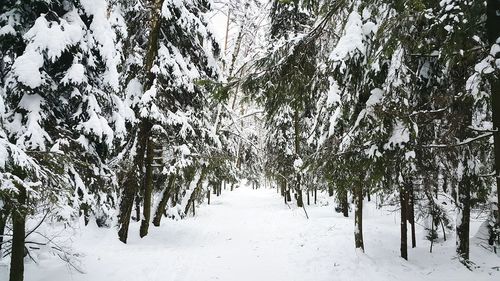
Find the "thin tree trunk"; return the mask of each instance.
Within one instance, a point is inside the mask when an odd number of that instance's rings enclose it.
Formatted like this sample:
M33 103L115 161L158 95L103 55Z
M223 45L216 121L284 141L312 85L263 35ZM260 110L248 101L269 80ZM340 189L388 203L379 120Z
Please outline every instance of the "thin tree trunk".
M407 209L408 203L407 201L408 197L406 189L406 187L402 186L399 191L400 205L400 227L401 233L400 240L400 253L402 258L408 261L407 230L407 219L408 221L407 215L408 211Z
M87 226L90 220L90 215L89 210L90 208L88 204L86 203L84 203L80 205L81 213L83 213L84 223L85 226Z
M120 241L126 243L128 235L128 231L133 203L141 182L137 176L142 176L142 170L144 166L144 158L148 146L152 124L147 118L140 121L139 129L136 136L138 139L138 146L133 165L126 176L124 189L122 195L122 200L120 204L119 221L120 228L118 233ZM160 30L161 10L164 0L151 0L152 3L151 8L150 30L148 41L147 50L144 61L144 69L146 76L144 83L144 89L148 89L152 86L154 79L154 74L151 70L158 51L158 42ZM140 234L142 238L147 232L147 227L144 223L141 223ZM145 189L149 189L151 184L146 174L145 183ZM151 196L145 194L145 201L147 196ZM150 166L152 159L150 159L149 166ZM146 222L149 224L149 217ZM145 203L145 209L147 204Z
M142 201L140 193L138 193L135 197L135 208L136 214L135 221L139 222L141 219L141 201Z
M152 184L153 184L152 163L154 155L154 144L151 138L151 129L152 125L149 119L146 118L141 120L141 121L148 130L143 130L146 156L144 165L139 166L145 166L145 177L143 181L144 185L143 191L144 189L143 220L141 221L140 232L140 238L146 236L148 232L151 214ZM149 89L153 84L155 76L152 70L152 68L158 52L161 21L161 11L164 0L151 0L152 4L151 9L151 29L150 36L148 39L147 51L144 63L146 75L146 80L144 84L144 89Z
M355 205L355 231L354 235L355 241L355 248L360 249L364 252L363 231L362 227L363 209L363 189L361 185L362 181L358 181L354 189Z
M459 210L457 226L457 252L462 262L467 262L469 259L469 245L470 223L470 185L471 183L469 175L463 175L463 176L459 183L458 190L458 204Z
M431 222L431 235L434 235L434 215L430 216L432 217ZM435 241L434 237L431 237L430 253L432 253L433 249L434 239ZM433 203L432 208L432 213L434 213L434 209L435 207Z
M286 198L287 203L288 202L291 202L292 200L291 191L287 181L285 181Z
M310 193L309 189L306 190L307 194L307 205L310 206Z
M297 205L298 207L302 207L304 206L303 201L303 194L301 189L300 188L300 181L301 177L300 174L297 174L296 192L296 197Z
M25 245L25 230L26 216L25 205L27 197L26 191L25 187L21 185L17 185L18 191L18 203L21 207L12 209L12 223L13 231L11 256L10 273L10 281L23 281L24 275L24 267Z
M314 192L314 203L316 206L317 202L317 188L315 185Z
M174 174L172 175L171 175L167 184L164 190L161 198L156 210L155 215L153 219L153 225L158 227L159 225L160 227L161 220L166 209L166 206L170 197L172 193L172 189L174 185L176 179L176 175Z
M411 227L412 248L416 248L416 236L415 221L414 202L415 201L413 185L411 183L408 193L408 219L411 225Z
M208 189L207 194L207 202L209 206L210 204L210 198L211 194L210 189ZM214 189L215 191L215 186Z
M342 211L344 217L348 217L349 215L349 206L347 190L343 190L341 191L340 192L340 196Z
M440 220L440 225L441 223L443 233L443 237L444 241L447 241L446 233L444 225L443 220Z
M329 197L335 196L334 195L334 189L332 184L329 184L328 187L328 193Z
M294 119L295 149L296 157L300 157L300 136L299 119L299 115L298 110L299 109L295 108L294 115ZM303 199L301 185L301 176L300 171L296 171L296 184L295 188L297 196L296 195L297 205L299 207L303 207Z
M147 149L145 162L146 172L145 170L144 189L143 218L141 222L140 231L140 236L141 238L147 235L151 218L151 206L152 196L153 174L153 170L152 163L154 155L154 145L152 139L148 137L147 144Z
M279 184L281 192L281 196L285 197L285 187L284 180L278 180L277 183ZM285 201L286 203L286 198Z
M233 52L230 66L229 71L229 76L232 76L233 74L234 68L241 46L244 34L243 31L243 23L242 26L241 26L236 40L235 47L234 51ZM232 108L234 108L234 104L236 99L236 95L234 101L233 99L233 104Z
M136 170L131 169L125 179L125 182L123 183L124 187L121 197L119 213L118 219L118 223L120 227L118 232L119 240L124 243L127 243L128 232L132 210L134 205L134 201L137 191L137 179Z
M200 192L205 175L206 171L206 169L207 168L203 167L199 178L196 184L195 188L192 192L184 211L184 214L187 215L190 207L190 205L192 205L193 211L193 217L195 214L195 197L198 192Z
M282 184L282 194L285 205L287 204L286 188L286 186L284 182Z
M227 53L228 39L229 27L231 11L229 7L228 8L228 12L226 24L225 36L224 45L224 57L225 57ZM223 71L225 70L226 64L224 61L223 66Z

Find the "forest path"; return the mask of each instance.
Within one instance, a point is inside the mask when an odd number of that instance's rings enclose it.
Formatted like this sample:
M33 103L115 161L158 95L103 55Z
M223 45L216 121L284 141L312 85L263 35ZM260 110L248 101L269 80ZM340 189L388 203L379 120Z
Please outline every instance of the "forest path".
M199 207L195 216L178 221L163 219L161 228L151 227L149 235L141 240L138 235L139 223L131 224L129 241L126 246L118 241L115 229L99 229L95 226L87 227L72 239L75 250L84 254L81 260L85 275L70 270L56 257L41 257L38 265L27 263L26 281L212 281L328 281L425 280L456 280L494 280L499 274L491 276L491 270L471 273L457 262L452 261L454 253L454 240L436 247L433 255L428 255L428 243L422 239L418 241L420 248L410 250L410 263L399 258L399 233L397 215L374 209L373 204L367 204L365 215L365 244L368 255L359 253L354 250L352 218L345 218L333 211L333 199L321 195L316 206L306 206L311 219L306 219L303 211L294 205L286 206L275 190L267 189L252 190L248 187L241 187L231 192L223 190L220 197L212 196L212 204ZM473 256L485 254L472 252ZM483 265L486 270L491 265Z

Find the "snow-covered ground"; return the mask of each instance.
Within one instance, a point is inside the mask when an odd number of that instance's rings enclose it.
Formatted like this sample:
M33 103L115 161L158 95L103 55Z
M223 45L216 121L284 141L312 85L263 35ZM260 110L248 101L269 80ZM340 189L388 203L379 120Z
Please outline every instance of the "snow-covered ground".
M181 221L165 220L160 228L151 228L150 235L142 239L138 237L138 224L132 225L128 245L118 242L115 229L82 228L73 238L73 249L82 253L81 264L86 273L82 274L68 269L67 265L54 256L41 256L38 265L27 261L25 281L41 280L60 281L78 280L101 281L202 281L206 280L235 281L293 281L404 280L500 280L500 272L494 268L500 266L500 258L477 246L472 246L471 258L479 268L470 272L454 258L454 241L436 244L432 255L428 253L429 242L424 239L423 232L419 228L417 249L409 249L409 262L399 258L399 227L398 214L375 209L373 204L367 203L364 228L366 255L354 250L352 217L347 219L334 212L332 204L326 205L327 199L320 199L317 206L307 206L310 219L306 219L302 209L285 206L275 190L267 189L252 190L246 186L231 192L225 191L220 198L213 196L211 205L205 205L197 209L197 215ZM7 260L0 262L0 280L8 280Z

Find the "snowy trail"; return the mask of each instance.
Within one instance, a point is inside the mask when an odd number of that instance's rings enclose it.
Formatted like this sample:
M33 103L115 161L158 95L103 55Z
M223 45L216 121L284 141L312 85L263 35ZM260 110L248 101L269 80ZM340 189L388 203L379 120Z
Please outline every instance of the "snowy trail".
M398 258L399 250L398 222L394 215L371 207L366 208L365 235L367 255L358 253L354 250L352 218L347 219L333 212L331 202L326 198L320 199L316 207L307 207L311 219L305 219L302 209L288 208L274 190L264 189L254 190L244 187L231 192L226 191L219 197L213 196L211 205L205 205L197 209L197 216L180 221L164 220L160 228L151 227L149 236L140 240L138 236L138 223L131 226L129 243L125 245L117 241L115 229L104 230L95 228L87 229L74 239L74 247L85 254L81 262L87 274L81 274L69 271L63 263L54 257L42 257L39 265L27 264L26 281L67 281L71 280L114 281L207 281L211 280L228 281L257 281L396 280L449 280L452 275L454 280L498 280L500 275L490 268L500 263L494 255L480 264L482 269L472 273L453 260L453 241L437 246L433 255L428 254L428 242L419 239L420 247L409 251L410 261L406 262ZM489 253L476 249L472 253L472 259ZM7 276L6 271L1 268L0 277Z

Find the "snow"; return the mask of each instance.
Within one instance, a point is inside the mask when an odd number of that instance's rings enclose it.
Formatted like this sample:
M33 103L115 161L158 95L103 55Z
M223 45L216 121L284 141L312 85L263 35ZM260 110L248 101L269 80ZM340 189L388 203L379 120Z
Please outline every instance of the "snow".
M6 169L5 168L5 164L9 157L9 153L7 149L8 145L7 147L4 143L4 140L0 138L0 139L2 142L0 144L0 170Z
M399 147L403 147L404 145L405 144L409 142L410 138L409 130L401 120L396 120L393 130L392 134L387 143L384 145L384 149L391 150L389 149L394 149L399 146Z
M303 210L293 206L289 210L275 190L266 189L252 190L248 187L241 187L232 192L224 191L221 197L213 197L211 205L203 205L197 209L197 216L178 221L164 219L162 227L150 229L150 235L140 240L138 235L139 223L132 222L128 244L123 244L117 240L115 229L99 229L94 225L76 230L73 236L73 252L80 254L80 262L75 262L86 274L81 274L71 270L56 257L42 252L38 257L40 263L27 262L25 281L101 280L112 281L144 281L167 280L176 281L209 280L232 281L237 280L314 281L411 280L498 280L500 273L491 267L498 266L498 257L471 243L471 258L480 268L470 271L458 262L455 256L453 239L435 244L433 254L428 253L430 241L425 241L422 227L417 228L417 248L409 250L409 262L399 258L399 214L375 209L373 203L368 203L364 209L364 220L365 254L354 249L352 212L348 219L333 211L332 201L320 193L318 206L306 206L310 219L306 220ZM0 280L7 280L8 272L7 260L0 261ZM479 228L480 222L472 221L473 233Z
M82 39L83 33L82 26L84 25L75 11L65 14L65 19L61 19L60 23L52 21L49 22L44 16L38 18L33 26L24 36L24 37L29 43L25 50L37 50L40 54L45 51L49 60L53 62L69 47L76 44Z
M7 25L1 27L0 30L0 36L4 36L9 34L12 35L16 35L16 31L15 30L11 25L7 24Z
M41 96L37 94L33 95L25 94L21 99L18 106L28 112L27 115L25 125L21 127L21 115L17 112L13 121L6 125L9 129L10 132L15 132L16 144L20 149L36 149L45 150L46 142L51 142L51 139L47 132L40 126L44 118L41 108L45 101Z
M17 58L12 66L13 72L17 78L19 82L20 82L29 87L34 89L42 84L42 76L39 70L43 65L43 57L39 53L32 50L28 50L22 55Z
M326 102L327 106L330 106L337 103L340 103L341 98L340 97L340 91L341 93L339 86L335 80L334 81L333 77L329 77L329 80L330 86L327 93L327 100Z
M89 116L87 120L79 124L76 128L81 130L87 134L92 134L96 136L101 140L105 139L107 144L111 147L114 138L114 134L113 130L109 125L106 119L101 116L101 109L98 102L96 98L93 94L89 94L84 100L86 102L87 108L85 111Z
M335 111L334 112L331 116L329 120L329 124L328 137L333 136L335 132L335 128L338 122L338 119L340 115L341 111L341 107L336 107Z
M366 103L366 107L369 108L371 108L375 106L381 102L383 97L383 91L380 89L376 88L371 91L371 95L370 96Z
M363 36L364 34L362 20L360 15L354 10L349 16L346 25L344 34L339 40L337 45L330 55L330 60L337 61L345 59L348 57L353 55L358 50L361 54L365 54L366 50L363 41Z
M116 91L119 89L119 76L117 66L120 61L120 54L115 50L116 35L111 25L109 15L112 11L108 8L107 1L103 0L80 0L81 3L87 15L92 16L92 22L89 28L91 30L86 34L94 40L89 40L90 44L94 44L98 48L101 55L106 63L106 70L104 74L104 81L108 84ZM117 23L125 24L124 23L117 11L113 11L113 18L110 19ZM121 29L123 34L124 25L122 26Z
M296 171L300 170L302 168L303 164L303 163L302 159L298 158L296 160L295 158L293 165Z
M64 84L73 83L78 84L82 83L86 81L85 70L84 66L82 64L76 63L75 63L68 69L65 75L61 81Z

